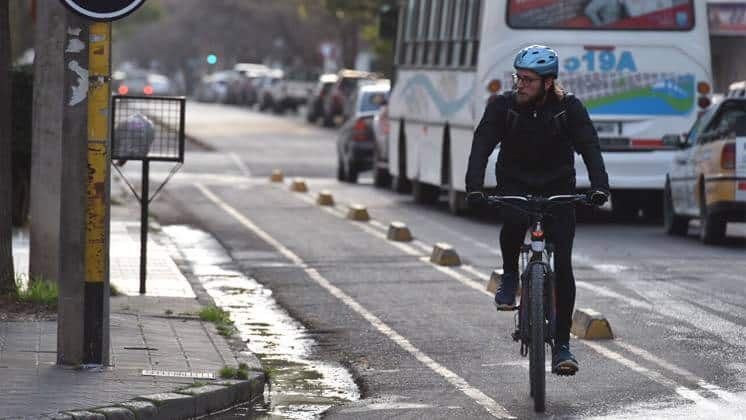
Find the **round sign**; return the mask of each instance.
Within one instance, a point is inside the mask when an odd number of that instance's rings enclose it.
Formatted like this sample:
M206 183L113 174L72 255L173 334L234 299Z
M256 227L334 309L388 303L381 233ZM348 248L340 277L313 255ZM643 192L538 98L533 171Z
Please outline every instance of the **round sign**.
M120 19L133 12L145 2L145 0L61 0L64 5L73 11L89 19L100 21L112 21Z

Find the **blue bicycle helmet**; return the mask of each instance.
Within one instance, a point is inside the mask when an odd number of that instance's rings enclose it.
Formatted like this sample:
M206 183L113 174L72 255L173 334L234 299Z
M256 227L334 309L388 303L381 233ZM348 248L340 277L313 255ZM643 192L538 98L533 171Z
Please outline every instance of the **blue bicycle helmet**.
M514 68L519 69L531 70L543 77L552 76L557 78L559 65L558 55L554 50L546 46L538 45L533 45L524 48L519 52L514 61Z

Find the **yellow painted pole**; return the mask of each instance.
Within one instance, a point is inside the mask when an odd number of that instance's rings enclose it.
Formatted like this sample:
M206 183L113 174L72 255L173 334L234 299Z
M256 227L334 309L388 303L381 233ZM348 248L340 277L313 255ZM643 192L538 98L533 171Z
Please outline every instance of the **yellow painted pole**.
M88 168L87 189L85 266L86 270L85 328L86 358L88 363L104 363L108 361L108 346L105 339L108 331L108 315L105 292L108 274L108 185L109 169L108 158L110 103L110 88L111 24L106 22L92 22L89 29L89 80L88 103L88 147L87 162Z

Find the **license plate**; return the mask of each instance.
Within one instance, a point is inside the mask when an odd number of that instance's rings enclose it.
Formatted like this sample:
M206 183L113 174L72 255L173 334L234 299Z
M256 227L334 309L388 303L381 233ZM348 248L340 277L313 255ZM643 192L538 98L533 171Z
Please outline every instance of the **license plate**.
M616 122L594 122L594 126L596 130L599 135L615 135L619 134L618 130L620 125Z

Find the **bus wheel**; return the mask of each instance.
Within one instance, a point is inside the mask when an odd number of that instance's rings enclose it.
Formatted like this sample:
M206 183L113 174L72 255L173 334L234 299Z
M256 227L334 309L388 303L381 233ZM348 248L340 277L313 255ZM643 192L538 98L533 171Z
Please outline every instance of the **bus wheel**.
M436 202L438 198L439 194L439 188L425 183L423 183L418 180L412 180L412 191L413 197L415 202L419 204L431 204Z
M639 209L636 201L634 195L622 192L614 192L612 195L612 215L615 220L621 222L629 222L634 220L637 218Z
M395 192L402 193L407 193L411 192L411 187L412 189L411 183L405 177L401 176L392 176L392 188Z
M454 215L458 216L468 214L469 208L465 200L466 195L465 193L451 188L448 192L448 199L449 211Z

